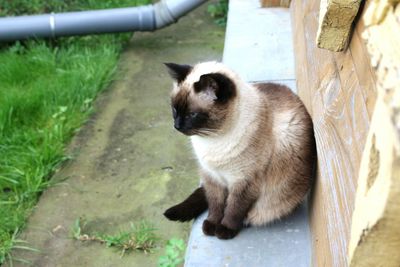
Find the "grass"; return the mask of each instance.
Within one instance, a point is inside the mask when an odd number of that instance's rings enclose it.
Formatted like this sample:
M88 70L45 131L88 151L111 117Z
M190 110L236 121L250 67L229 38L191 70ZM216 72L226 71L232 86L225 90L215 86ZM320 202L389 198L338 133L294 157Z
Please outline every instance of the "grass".
M147 253L152 253L154 249L159 248L157 242L161 239L154 233L157 229L153 227L154 226L145 220L135 224L131 223L129 230L122 230L115 234L108 234L96 232L92 233L87 232L85 228L86 223L85 219L77 218L71 228L71 235L73 239L83 242L95 242L104 244L108 247L115 248L120 251L121 257L130 252L137 251ZM158 263L158 267L176 267L181 265L184 260L184 254L186 246L184 239L172 238L166 242L165 249L165 254L159 257Z
M64 150L66 144L92 111L92 103L98 93L112 81L120 51L124 44L129 38L129 34L63 38L55 42L31 41L4 46L0 50L0 215L0 264L10 257L12 248L28 249L17 237L42 192L50 185L49 179L63 161L68 159ZM67 1L51 0L3 0L0 15L18 15L28 13L75 10L139 5L148 3L148 0L103 1L99 0L71 0Z
M148 4L152 0L106 0L108 1L100 0L2 0L0 10L0 16L13 15L17 15L30 14L37 13L37 14L53 12L76 11L99 9L122 7L129 7Z
M14 249L29 251L34 252L39 252L39 250L32 248L28 245L26 241L18 239L17 240L17 235L18 231L15 231L8 243L8 247L7 245L0 249L5 250L1 252L7 252L7 250ZM22 263L29 264L29 262L23 259L18 258L14 258L10 256L9 255L8 260L9 266L12 267L14 262L18 262Z
M145 253L151 253L156 246L156 242L160 239L155 234L155 229L152 225L145 221L135 224L131 222L130 229L126 230L123 230L116 234L92 233L85 233L84 227L86 223L80 218L75 221L74 225L71 230L73 238L80 241L85 242L98 242L104 244L108 247L113 247L119 249L121 252L121 258L126 252L137 251L141 251Z

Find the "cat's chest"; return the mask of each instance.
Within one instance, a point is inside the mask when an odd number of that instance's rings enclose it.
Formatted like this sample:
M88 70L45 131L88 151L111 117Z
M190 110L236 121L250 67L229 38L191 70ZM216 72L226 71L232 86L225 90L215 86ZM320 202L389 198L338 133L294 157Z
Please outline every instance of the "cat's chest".
M241 171L237 163L238 158L235 152L235 150L232 144L220 142L209 142L206 140L193 140L192 138L192 143L194 151L201 166L205 170L215 179L219 181L219 182L228 186L236 181L241 178Z
M200 162L209 166L213 168L221 168L225 165L230 161L233 160L232 156L233 152L230 146L229 142L217 141L213 140L213 141L208 140L204 138L199 138L193 137L191 140L192 144L195 154Z

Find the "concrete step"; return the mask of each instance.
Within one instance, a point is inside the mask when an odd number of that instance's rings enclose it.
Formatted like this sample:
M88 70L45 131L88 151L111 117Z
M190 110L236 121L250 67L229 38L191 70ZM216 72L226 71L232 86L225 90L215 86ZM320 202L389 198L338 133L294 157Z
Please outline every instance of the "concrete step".
M261 8L258 0L231 0L230 2L223 58L223 62L232 68L246 80L250 82L256 82L269 81L285 83L295 87L295 76L294 59L290 16L288 8Z
M288 9L280 8L261 8L258 0L230 0L223 61L249 82L274 82L286 84L296 93L296 86L290 15ZM258 267L263 266L302 267L310 266L311 258L311 249L307 205L303 204L291 216L264 227L252 227L242 230L238 236L231 240L225 241L212 237L205 236L202 232L202 223L206 217L206 213L196 219L192 227L185 260L185 267L205 267L235 266Z

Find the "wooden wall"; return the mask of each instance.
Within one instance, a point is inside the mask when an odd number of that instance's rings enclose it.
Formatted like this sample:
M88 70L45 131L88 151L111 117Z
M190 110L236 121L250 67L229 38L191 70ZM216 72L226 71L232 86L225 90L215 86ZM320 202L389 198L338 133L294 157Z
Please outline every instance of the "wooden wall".
M371 0L363 18L367 26L363 34L377 78L377 88L378 94L367 140L361 162L356 195L355 207L353 213L351 234L348 257L351 267L400 267L400 149L400 17L400 0Z
M349 47L348 51L336 53L317 48L315 40L318 26L319 0L293 0L291 6L296 64L297 87L299 94L313 118L318 152L318 173L312 198L310 219L311 225L313 246L314 266L341 267L349 266L346 259L350 235L352 214L354 205L359 167L376 99L376 77L369 63L370 59L364 42L361 36L364 26L362 20L357 21Z

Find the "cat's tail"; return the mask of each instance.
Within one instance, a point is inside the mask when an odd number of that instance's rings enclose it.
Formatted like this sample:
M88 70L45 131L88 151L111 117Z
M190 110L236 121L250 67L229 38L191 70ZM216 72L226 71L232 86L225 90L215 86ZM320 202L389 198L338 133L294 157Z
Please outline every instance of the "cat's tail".
M203 187L199 187L188 197L182 202L168 209L164 212L164 216L173 221L179 221L183 222L191 220L197 217L202 213L208 208L208 204L206 198L205 192Z

